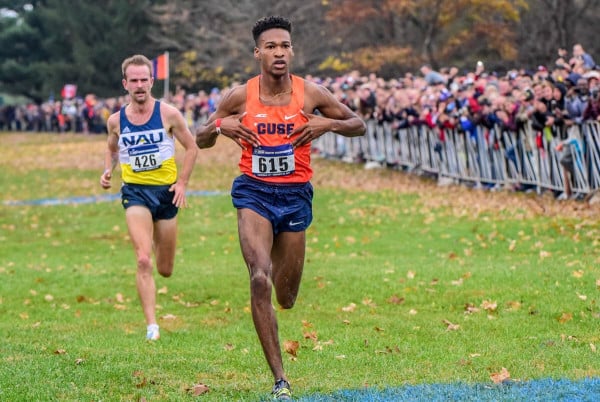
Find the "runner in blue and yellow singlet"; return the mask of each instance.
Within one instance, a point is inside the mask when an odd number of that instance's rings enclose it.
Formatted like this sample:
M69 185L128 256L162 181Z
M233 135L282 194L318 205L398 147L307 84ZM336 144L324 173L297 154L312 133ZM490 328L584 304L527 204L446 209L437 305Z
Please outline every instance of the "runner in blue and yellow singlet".
M106 189L111 187L112 171L119 162L123 184L121 188L122 204L125 209L126 220L137 261L136 283L147 326L146 338L153 341L159 339L160 334L155 311L156 288L153 276L152 252L154 247L157 271L166 278L172 274L176 247L177 222L176 217L179 208L186 206L186 189L197 155L197 147L183 116L177 108L152 98L151 93L153 82L151 61L144 56L135 55L122 62L123 84L129 95L130 102L108 118L107 124L108 134L105 168L100 180L101 186ZM175 139L181 143L185 151L182 168L179 174L175 160Z
M275 313L271 305L272 286L278 302L284 308L293 308L298 292L305 259L305 232L312 220L312 202L313 190L311 184L310 143L328 131L351 137L364 135L366 128L365 123L353 112L339 101L324 87L290 74L289 67L293 57L291 38L291 23L283 17L268 17L257 21L252 30L255 43L254 56L260 65L260 75L229 91L207 121L196 133L196 142L200 148L213 147L219 134L231 139L242 148L239 166L242 174L234 180L231 193L234 205L237 209L239 238L242 253L250 274L251 306L253 321L266 359L275 381L272 392L276 399L291 399L291 390L283 366Z

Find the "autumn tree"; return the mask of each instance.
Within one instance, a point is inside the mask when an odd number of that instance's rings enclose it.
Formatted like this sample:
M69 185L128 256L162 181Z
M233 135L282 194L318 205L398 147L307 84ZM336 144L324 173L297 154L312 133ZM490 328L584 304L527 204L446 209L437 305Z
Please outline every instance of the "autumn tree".
M432 0L338 0L330 2L330 8L327 14L327 20L341 27L351 25L353 32L360 32L368 36L366 47L385 50L380 55L389 54L390 49L397 48L404 57L395 59L399 68L409 66L412 70L420 63L427 62L437 68L442 60L445 64L465 64L479 58L495 60L514 60L518 55L514 32L522 11L527 10L527 2L523 0L458 0L454 1ZM370 60L364 60L365 49L361 48L348 53L349 57L360 67ZM370 52L377 53L377 49Z
M471 70L478 59L484 60L488 70L504 71L509 68L534 68L539 64L555 63L557 47L566 47L569 52L577 41L598 61L600 50L595 27L600 14L600 0L308 0L301 2L285 2L274 0L104 0L0 0L0 93L23 95L38 102L57 95L65 83L77 83L79 93L95 92L99 97L123 94L120 82L120 64L123 58L135 53L142 53L152 58L165 51L170 51L170 86L194 91L241 82L260 71L252 55L254 44L250 33L254 21L266 15L281 15L292 19L294 53L293 73L336 76L357 69L362 75L374 72L384 78L396 77L403 72L417 72L421 63L428 62L435 67L452 65ZM160 80L156 85L157 93L162 93Z
M585 49L591 52L597 61L600 57L598 50L597 32L594 28L600 16L600 0L529 0L529 11L523 15L522 22L519 27L517 36L520 50L519 63L534 66L540 64L545 64L552 66L557 57L557 51L559 47L564 48L570 53L574 43L582 43Z

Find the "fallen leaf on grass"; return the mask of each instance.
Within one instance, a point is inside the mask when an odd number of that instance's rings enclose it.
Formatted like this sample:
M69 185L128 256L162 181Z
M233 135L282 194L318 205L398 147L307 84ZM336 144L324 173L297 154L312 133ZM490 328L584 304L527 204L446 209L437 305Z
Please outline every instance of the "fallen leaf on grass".
M387 301L388 303L398 305L404 303L405 299L404 297L399 297L396 295L392 295L391 297L387 299Z
M298 351L300 345L298 341L297 341L288 340L284 341L283 345L285 352L295 357L297 356L297 349Z
M388 346L386 346L384 350L375 350L375 354L386 354L399 353L400 351L400 350L397 345L393 348Z
M372 299L368 298L364 298L362 301L362 304L371 307L377 307L376 303L374 303Z
M470 303L467 303L465 306L465 314L470 314L477 313L481 310L479 308Z
M314 351L318 351L323 350L323 346L328 346L333 344L333 340L328 340L330 341L322 342L318 341L315 345L312 350Z
M186 391L194 396L199 396L206 393L210 391L210 390L209 386L201 383L200 384L196 384L186 390Z
M510 374L506 368L502 367L501 371L497 373L492 373L490 376L491 380L496 384L500 384L509 381L511 377Z
M355 311L356 307L356 304L354 303L350 303L348 306L342 307L342 311L347 312L351 312Z
M456 324L454 324L448 320L444 319L443 322L447 327L447 331L454 331L459 329L460 327L460 325Z
M541 250L539 253L539 257L542 259L551 257L552 255L551 253L547 251Z
M571 320L572 320L573 316L571 313L563 313L558 319L559 323L563 324Z
M452 280L451 283L453 286L461 286L463 284L463 280L464 279L460 278L457 280Z
M135 383L136 388L141 388L145 387L148 383L153 384L155 384L155 381L148 381L143 372L139 370L137 370L133 372L133 378L137 380L136 385Z
M484 300L481 305L482 306L480 307L489 312L495 312L497 309L497 304L498 303L487 300Z
M62 354L66 354L66 350L62 349L58 349L54 351L54 354L60 355Z

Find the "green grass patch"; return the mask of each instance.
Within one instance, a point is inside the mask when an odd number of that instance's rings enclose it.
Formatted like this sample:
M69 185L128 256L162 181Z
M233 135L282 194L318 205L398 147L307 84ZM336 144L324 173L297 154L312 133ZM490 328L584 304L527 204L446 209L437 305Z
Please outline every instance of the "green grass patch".
M307 260L299 298L294 309L278 312L280 338L301 344L296 356L284 354L285 366L297 397L349 388L398 386L406 383L491 382L490 376L506 368L514 381L547 378L580 379L598 375L599 319L598 223L569 217L525 217L501 211L468 216L454 213L449 207L425 206L426 194L389 190L376 192L317 187L314 204L315 219L307 234ZM248 275L239 251L235 213L228 195L189 198L190 208L180 211L178 249L174 274L168 279L156 276L162 340L153 344L144 341L145 327L135 288L134 259L120 202L46 206L2 204L0 216L0 400L23 401L135 400L170 401L194 399L189 389L202 382L211 388L201 399L208 401L256 401L266 397L273 383L255 333L250 315ZM4 159L0 185L11 192L3 194L3 201L102 194L96 187L104 149L102 138L41 136L43 147L32 147L36 134L12 137L11 155ZM52 145L70 152L69 161L84 161L69 168L63 162L52 165ZM198 168L193 178L207 190L213 190L210 177ZM99 162L86 165L92 151ZM16 165L17 158L30 161L26 167Z

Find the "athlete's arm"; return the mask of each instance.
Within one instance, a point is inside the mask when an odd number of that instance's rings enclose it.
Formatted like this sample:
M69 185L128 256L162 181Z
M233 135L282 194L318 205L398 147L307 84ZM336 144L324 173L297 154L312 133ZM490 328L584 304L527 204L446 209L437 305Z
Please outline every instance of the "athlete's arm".
M245 126L241 122L244 116L246 97L246 85L242 85L232 89L225 94L223 98L219 103L216 110L208 119L206 123L198 128L196 132L196 143L199 148L209 148L215 145L218 134L215 120L220 119L220 133L225 136L230 138L243 149L242 140L245 140L255 146L260 146L258 135Z
M118 150L119 128L119 113L117 112L110 116L107 122L107 129L108 133L107 142L107 147L104 160L104 170L101 176L100 181L102 188L107 189L111 187L111 182L112 172L116 166L118 161Z
M303 113L308 119L307 123L295 129L288 137L293 137L292 143L294 147L302 146L310 142L328 132L333 132L348 137L363 136L366 130L366 124L360 117L345 105L337 100L331 92L323 86L305 80L305 104ZM316 110L320 111L318 115L312 112Z
M177 182L171 186L170 191L174 191L173 203L178 207L183 207L187 204L185 191L191 175L197 156L198 150L195 144L193 135L191 133L183 116L179 110L172 106L161 102L161 115L164 116L168 131L172 134L183 147L185 151L182 168L178 175Z

